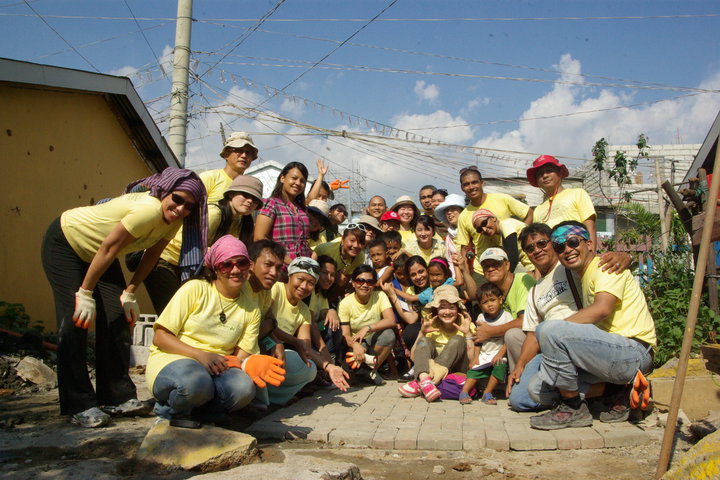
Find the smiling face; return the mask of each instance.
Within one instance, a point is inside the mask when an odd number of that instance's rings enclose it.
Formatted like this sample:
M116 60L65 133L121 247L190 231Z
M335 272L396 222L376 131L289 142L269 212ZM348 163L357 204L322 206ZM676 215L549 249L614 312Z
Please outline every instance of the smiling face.
M364 242L359 240L355 233L346 234L342 240L342 254L349 257L354 258L361 252L364 246ZM361 235L364 241L364 232L360 231L359 235Z
M489 236L493 236L499 233L498 228L498 221L496 217L479 217L474 221L474 225L477 231L483 235Z
M414 263L410 268L408 272L410 280L414 286L419 289L423 289L428 287L429 283L428 278L428 271L424 266L419 263Z
M448 223L453 227L457 227L458 221L459 216L463 209L459 207L451 206L453 207L448 207L445 211L445 215Z
M252 277L260 286L264 290L270 289L279 277L283 264L283 259L278 258L270 249L265 249L260 254L254 263L252 271Z
M248 194L241 192L232 192L231 195L230 204L236 215L249 215L259 206L259 202L255 198Z
M428 211L432 209L432 205L433 189L426 188L419 191L419 198L421 205L424 210Z
M224 152L226 163L226 167L237 175L242 175L249 166L253 160L257 158L257 151L248 145L243 146L245 147L237 148L227 147Z
M215 266L215 271L217 278L216 282L220 284L220 290L226 294L230 293L233 297L239 295L239 290L248 278L251 270L252 264L247 257L241 256L235 256Z
M380 222L380 226L383 231L398 231L400 227L400 222L397 220L387 220Z
M533 233L526 238L522 247L529 259L542 275L546 275L555 264L558 258L552 247L549 237L545 234ZM538 242L545 245L541 248ZM531 248L529 253L527 248Z
M356 296L362 301L367 300L370 296L373 290L375 285L375 281L372 274L368 272L365 272L360 274L352 281Z
M480 300L480 306L483 313L487 316L491 318L496 317L500 310L502 303L502 299L490 293L484 293Z
M282 185L282 191L284 196L291 201L304 191L306 183L306 179L298 168L291 168L287 174L280 177L280 182Z
M556 190L561 183L562 179L560 175L561 168L551 164L546 164L536 170L535 175L538 185L541 188L550 196L554 194Z
M581 273L583 272L594 256L591 250L592 242L576 235L571 235L565 239L564 250L558 254L561 263L566 267Z
M330 218L332 222L336 225L338 225L345 221L347 217L347 213L342 209L337 208L339 209L335 209L330 212Z
M414 208L409 205L402 205L397 208L397 212L400 219L401 224L408 226L412 221L414 217L415 213Z
M423 248L431 248L434 233L434 229L430 228L419 222L415 226L415 233L417 240L419 246Z
M382 215L387 211L387 206L385 201L382 197L376 196L372 197L368 205L367 210L368 214L374 217L379 220Z
M386 241L387 248L387 252L388 256L393 257L401 248L401 243L397 241L393 240L388 240L390 241Z
M289 301L294 304L310 295L313 291L317 282L317 280L311 274L301 272L299 273L295 273L289 276L286 286Z
M188 192L180 190L176 190L164 197L161 201L161 207L163 215L163 221L169 224L177 221L181 221L186 217L191 214L193 209L196 208L196 201L193 195Z
M321 290L326 291L331 288L331 287L335 281L336 273L336 268L334 264L330 263L323 263L321 267L318 283Z
M429 282L431 287L435 288L443 284L447 279L445 271L438 265L434 262L427 268Z
M481 203L483 195L483 188L484 182L477 171L470 170L463 175L461 179L461 189L474 205L478 205Z
M457 304L449 302L446 300L441 300L439 305L437 309L437 316L440 321L444 326L449 327L455 322L458 316L459 310Z
M431 209L434 211L435 208L444 201L446 197L441 193L435 193L432 197Z
M503 260L486 259L481 264L486 280L498 286L502 284L506 277L510 272L510 266L509 261Z

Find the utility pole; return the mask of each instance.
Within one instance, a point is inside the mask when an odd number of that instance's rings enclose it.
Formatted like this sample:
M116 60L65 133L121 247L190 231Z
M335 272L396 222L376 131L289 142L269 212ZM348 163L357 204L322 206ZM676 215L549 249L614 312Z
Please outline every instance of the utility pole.
M668 223L665 214L662 184L662 180L660 176L659 157L654 157L655 173L657 187L658 203L658 209L661 227L661 243L663 252L668 252L669 234Z
M170 120L168 137L170 147L182 168L185 164L186 151L187 112L191 30L192 16L192 0L178 0L178 5L174 54L170 114Z

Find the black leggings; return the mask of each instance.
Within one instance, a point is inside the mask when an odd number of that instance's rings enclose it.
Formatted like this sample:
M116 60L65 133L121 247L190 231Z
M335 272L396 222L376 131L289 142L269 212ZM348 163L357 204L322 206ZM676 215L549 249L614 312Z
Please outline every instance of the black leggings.
M75 326L72 320L75 306L75 294L81 285L89 266L73 250L62 231L59 218L52 222L43 239L41 254L44 269L54 294L59 341L58 348L58 383L61 414L71 415L99 405L117 405L136 396L136 388L128 374L131 334L119 298L126 285L119 262L115 260L100 278L94 290L97 312L96 323L96 375L97 395L88 375L86 350L88 331Z

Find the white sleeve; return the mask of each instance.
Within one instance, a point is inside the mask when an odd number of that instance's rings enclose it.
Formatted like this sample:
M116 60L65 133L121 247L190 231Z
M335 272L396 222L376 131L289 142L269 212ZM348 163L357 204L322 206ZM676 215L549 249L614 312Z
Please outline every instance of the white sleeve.
M534 332L539 322L541 321L540 316L537 310L534 296L535 290L535 286L533 286L528 295L527 298L526 308L524 314L522 329L527 332L532 331Z

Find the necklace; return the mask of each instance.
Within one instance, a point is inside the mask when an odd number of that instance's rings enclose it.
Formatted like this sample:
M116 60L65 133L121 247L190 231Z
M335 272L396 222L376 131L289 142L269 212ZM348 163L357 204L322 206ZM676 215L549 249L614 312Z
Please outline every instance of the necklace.
M217 294L221 309L221 313L219 315L219 321L223 324L225 324L227 320L227 317L224 310L222 298L219 292L215 289Z

